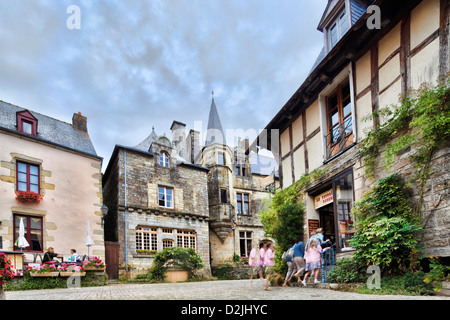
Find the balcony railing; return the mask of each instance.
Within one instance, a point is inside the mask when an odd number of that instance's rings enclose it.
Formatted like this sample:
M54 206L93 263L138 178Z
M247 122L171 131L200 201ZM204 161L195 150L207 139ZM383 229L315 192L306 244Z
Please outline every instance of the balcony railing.
M353 130L352 119L353 118L349 117L343 121L345 122L338 125L331 129L328 135L325 136L325 143L327 147L326 150L327 154L326 155L326 159L329 159L349 147L353 144Z

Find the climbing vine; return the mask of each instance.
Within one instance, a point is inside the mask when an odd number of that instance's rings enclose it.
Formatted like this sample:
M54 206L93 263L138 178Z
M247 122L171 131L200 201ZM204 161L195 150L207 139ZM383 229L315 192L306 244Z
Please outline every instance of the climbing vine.
M384 166L388 167L392 165L397 154L410 147L415 150L411 157L415 170L415 181L420 187L420 195L415 214L420 214L422 198L426 180L430 174L429 165L434 152L443 144L450 135L450 78L432 88L424 86L407 97L403 99L401 104L392 109L386 108L374 113L371 117L389 117L385 122L367 133L367 137L362 142L361 155L365 162L366 177L373 178L375 172L376 160L380 154L381 147L385 146L384 159Z

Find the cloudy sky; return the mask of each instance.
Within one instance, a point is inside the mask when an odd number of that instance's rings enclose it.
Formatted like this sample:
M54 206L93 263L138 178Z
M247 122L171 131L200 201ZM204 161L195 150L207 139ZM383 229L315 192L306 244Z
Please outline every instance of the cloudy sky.
M0 100L8 102L70 123L74 112L80 112L88 118L89 133L98 154L103 157L105 169L115 144L135 146L150 134L153 126L158 134L170 135L170 127L174 119L185 123L188 130L201 120L206 128L212 90L224 129L258 130L264 128L305 79L322 47L322 34L316 29L328 0L64 0L0 0ZM81 13L80 29L69 30L66 22L73 15L66 10L71 5L78 5Z

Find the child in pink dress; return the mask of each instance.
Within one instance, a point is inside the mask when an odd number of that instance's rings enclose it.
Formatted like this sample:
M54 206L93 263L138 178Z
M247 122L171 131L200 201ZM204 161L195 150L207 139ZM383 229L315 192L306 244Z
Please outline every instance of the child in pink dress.
M271 243L267 243L267 245L264 260L265 269L266 277L266 281L265 283L264 290L269 291L268 285L270 276L273 272L273 267L275 263L274 260L275 254Z
M306 280L311 272L314 272L314 279L315 277L314 283L319 283L318 278L319 271L321 266L321 253L330 248L327 248L322 251L322 247L313 240L308 244L308 245L305 251L306 269L305 268L306 273L302 283L306 287Z

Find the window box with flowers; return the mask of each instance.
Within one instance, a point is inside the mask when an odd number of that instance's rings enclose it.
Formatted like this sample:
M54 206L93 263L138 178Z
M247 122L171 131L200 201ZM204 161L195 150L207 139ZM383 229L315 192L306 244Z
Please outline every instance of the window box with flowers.
M75 263L63 263L56 268L59 270L59 275L62 277L69 277L74 275L85 276L86 272L83 266L79 266Z
M40 266L38 266L28 267L28 271L30 276L33 277L56 277L59 275L59 271L54 262L47 262Z
M31 191L17 191L15 192L16 196L16 200L18 203L29 204L38 204L43 200L42 196L38 193Z
M89 271L104 271L106 268L106 264L104 264L102 260L98 257L93 256L95 257L91 258L90 257L88 261L84 261L82 262L84 270Z

